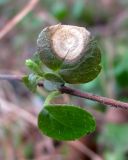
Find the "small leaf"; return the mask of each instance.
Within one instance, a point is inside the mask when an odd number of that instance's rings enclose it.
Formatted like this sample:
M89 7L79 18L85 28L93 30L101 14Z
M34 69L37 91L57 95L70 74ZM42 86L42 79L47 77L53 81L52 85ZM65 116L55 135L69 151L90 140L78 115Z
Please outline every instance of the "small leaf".
M40 77L34 74L30 74L29 76L24 76L22 80L27 87L33 92L35 92L37 87L38 79L39 81Z
M85 135L95 130L95 121L90 113L89 113L83 109L82 108L70 105L58 105L54 104L56 105L49 105L45 106L43 110L39 113L38 120L38 126L41 131L42 132L46 135L53 138L53 139L60 140L72 140L79 139L80 137Z
M44 81L44 85L45 89L47 89L49 91L53 91L58 89L63 85L64 85L65 82L64 81L62 78L54 73L45 73L44 76L45 80Z
M63 84L65 83L63 79L58 75L54 73L45 73L44 76L44 78L50 81L57 82L59 82Z
M38 74L38 75L43 77L44 74L40 67L41 66L37 66L39 65L32 60L31 59L27 59L25 64L26 64L27 67L35 73Z

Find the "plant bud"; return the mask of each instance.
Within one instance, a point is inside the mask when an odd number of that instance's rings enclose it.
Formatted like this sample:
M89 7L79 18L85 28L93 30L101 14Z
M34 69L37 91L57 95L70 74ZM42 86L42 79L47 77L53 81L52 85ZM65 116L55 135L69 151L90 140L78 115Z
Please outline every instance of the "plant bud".
M59 24L57 25L51 26L44 29L43 30L39 35L38 39L37 40L38 52L43 63L49 68L56 71L64 80L65 82L73 84L84 83L88 82L94 79L99 73L101 69L101 67L99 64L101 60L101 57L100 50L96 42L92 37L90 33L86 28L82 27L73 26L67 25L63 25Z

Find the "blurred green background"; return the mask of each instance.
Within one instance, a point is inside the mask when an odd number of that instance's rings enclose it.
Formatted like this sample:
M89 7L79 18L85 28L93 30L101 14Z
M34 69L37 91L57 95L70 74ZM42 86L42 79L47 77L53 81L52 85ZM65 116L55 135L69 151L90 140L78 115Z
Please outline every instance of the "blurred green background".
M102 71L96 79L86 84L72 86L85 91L119 100L128 102L128 0L46 0L40 0L31 12L26 16L6 35L0 40L0 74L10 74L8 73L22 74L28 72L25 66L25 59L29 58L33 55L37 48L36 41L39 33L44 27L60 23L65 24L81 26L86 27L97 38L102 54ZM85 149L83 153L80 148L81 146L74 143L58 142L51 139L40 134L36 126L37 115L42 107L42 103L47 94L45 90L38 88L38 94L32 95L24 85L16 81L0 81L0 160L63 160L84 160L89 159L96 160L96 157L91 156ZM74 103L83 106L95 116L97 123L97 128L95 132L81 139L80 142L103 160L128 160L128 110L115 109L90 101L72 97L67 95L65 95L56 100L59 103ZM21 0L0 0L0 29L4 28L8 21L12 19L16 14L26 6L29 1Z

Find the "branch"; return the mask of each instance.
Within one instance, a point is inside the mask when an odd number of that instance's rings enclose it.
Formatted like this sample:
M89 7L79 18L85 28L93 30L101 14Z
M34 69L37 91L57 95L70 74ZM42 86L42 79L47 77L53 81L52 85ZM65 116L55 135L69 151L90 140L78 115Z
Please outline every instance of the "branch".
M12 75L4 74L0 74L0 80L9 80L7 81L13 80L22 81L22 78L26 75Z
M113 99L100 96L95 95L90 93L84 92L84 93L78 90L70 88L71 87L62 86L60 89L61 93L65 93L79 97L87 99L94 101L96 101L102 104L108 105L113 107L125 109L128 109L128 103L123 102L119 101Z
M70 88L71 87L64 86L60 86L62 87L58 90L63 94L64 93L75 96L87 99L94 101L96 101L102 104L107 105L118 108L127 109L128 109L128 103L123 102L119 101L113 99L100 96L95 95L90 93L84 92L84 93L78 90ZM21 76L15 75L0 75L0 80L16 80L21 81L24 76L25 75L19 75ZM41 87L43 87L43 83L39 83L37 84Z

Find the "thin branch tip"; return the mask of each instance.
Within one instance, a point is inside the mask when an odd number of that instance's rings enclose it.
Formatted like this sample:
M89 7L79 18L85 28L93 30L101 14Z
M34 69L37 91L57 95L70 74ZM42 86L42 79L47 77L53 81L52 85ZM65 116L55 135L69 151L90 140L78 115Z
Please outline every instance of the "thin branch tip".
M59 90L62 94L64 93L78 97L87 99L98 102L105 105L117 108L126 109L128 109L128 102L123 102L119 101L109 98L96 95L92 94L93 93L82 92L78 90L65 86L61 86L59 89ZM26 75L12 75L0 74L0 80L13 80L22 81L22 78ZM41 82L39 82L38 85L39 87L43 87L43 83Z

